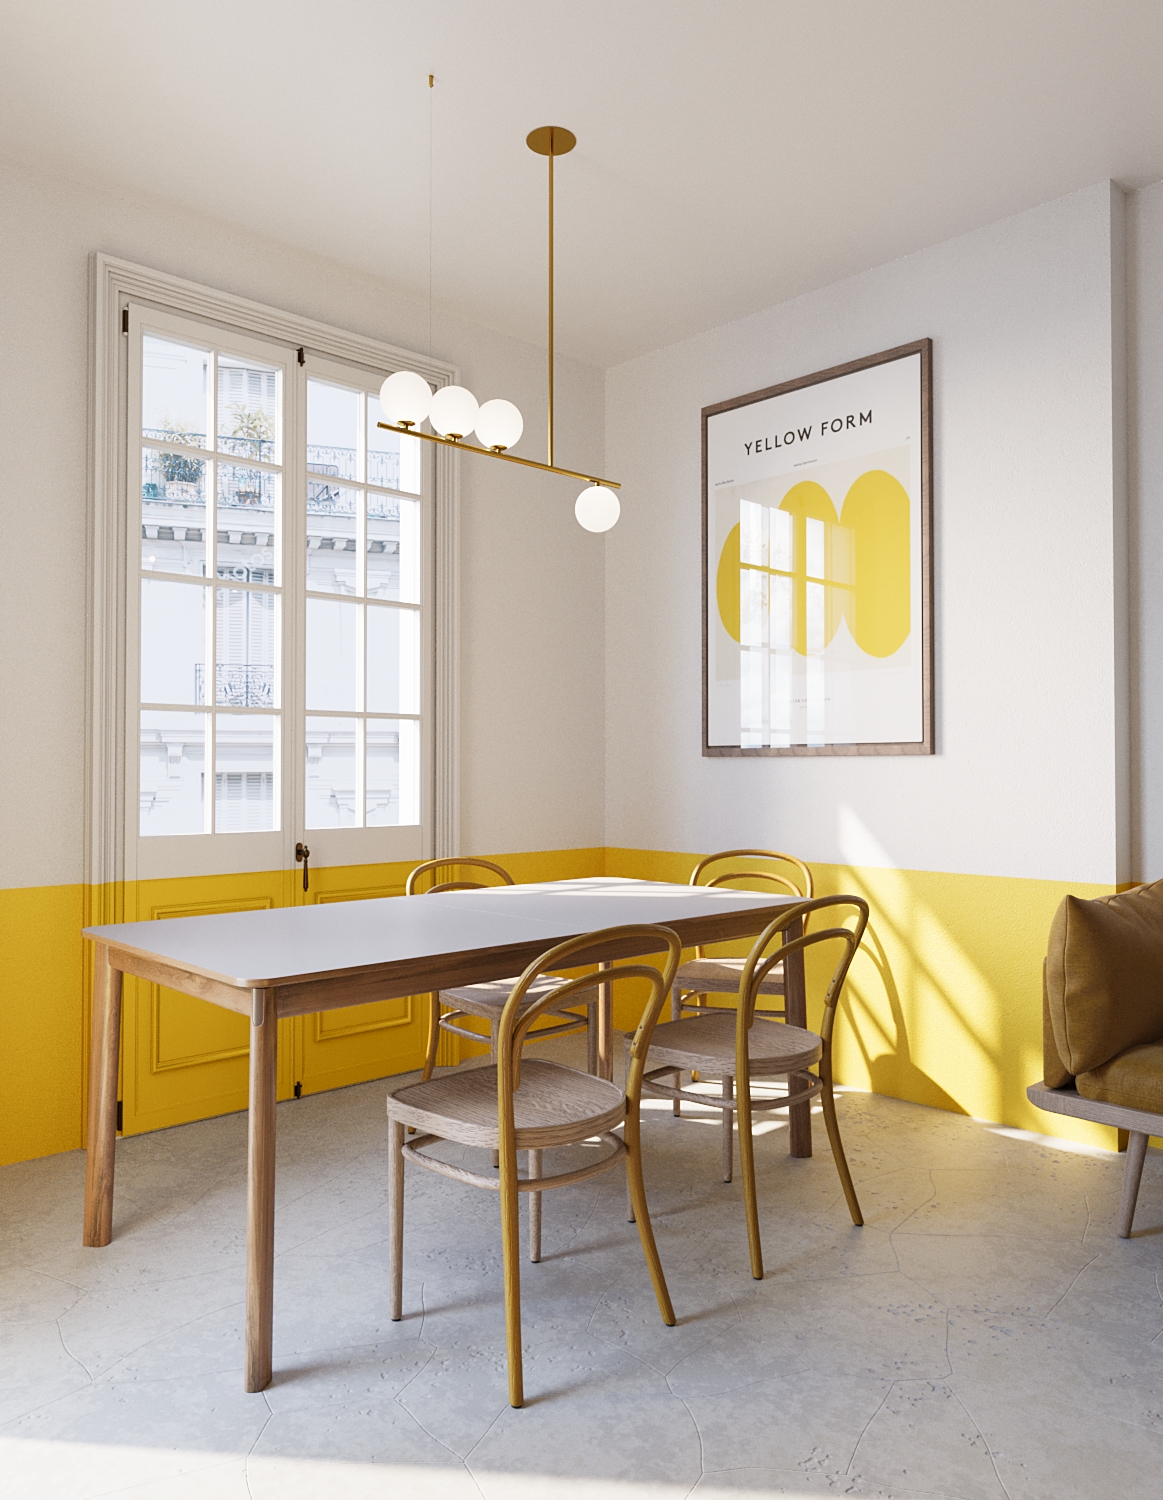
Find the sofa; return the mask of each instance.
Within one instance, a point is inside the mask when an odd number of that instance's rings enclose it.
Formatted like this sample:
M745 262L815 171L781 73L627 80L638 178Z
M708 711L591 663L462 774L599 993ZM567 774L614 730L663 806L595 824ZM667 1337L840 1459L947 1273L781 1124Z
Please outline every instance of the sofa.
M1117 1232L1121 1238L1130 1236L1148 1138L1163 1136L1163 880L1090 901L1067 895L1059 907L1052 923L1043 971L1043 1079L1027 1089L1027 1097L1040 1109L1110 1125L1127 1134L1127 1159Z

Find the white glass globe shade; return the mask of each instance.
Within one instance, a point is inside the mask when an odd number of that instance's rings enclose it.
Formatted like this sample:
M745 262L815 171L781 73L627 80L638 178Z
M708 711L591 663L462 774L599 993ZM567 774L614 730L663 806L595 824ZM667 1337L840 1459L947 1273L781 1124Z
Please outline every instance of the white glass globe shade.
M620 513L620 503L615 493L604 486L592 485L579 495L575 504L575 516L580 525L589 531L598 533L607 531L618 521Z
M453 384L439 389L433 395L429 412L429 418L435 431L444 436L459 438L467 437L474 430L479 410L476 398L465 388Z
M478 441L486 448L503 451L515 445L520 438L523 430L523 418L518 408L512 403L503 399L491 399L480 406L475 425Z
M432 393L427 381L416 372L401 370L387 377L381 385L379 396L380 403L386 422L398 426L419 426L427 416L432 398Z

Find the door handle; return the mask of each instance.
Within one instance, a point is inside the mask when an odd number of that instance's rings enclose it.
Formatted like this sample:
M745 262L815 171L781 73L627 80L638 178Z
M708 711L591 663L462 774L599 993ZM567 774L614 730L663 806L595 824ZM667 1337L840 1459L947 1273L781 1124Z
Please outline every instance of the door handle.
M309 866L310 850L308 846L301 842L297 842L295 849L295 860L303 864L303 891L307 892L309 888Z

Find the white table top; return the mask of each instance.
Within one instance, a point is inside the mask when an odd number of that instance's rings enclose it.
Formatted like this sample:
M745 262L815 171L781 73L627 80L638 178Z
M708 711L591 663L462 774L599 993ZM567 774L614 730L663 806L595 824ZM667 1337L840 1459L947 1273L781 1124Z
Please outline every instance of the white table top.
M382 898L108 925L84 929L85 936L141 956L160 959L239 988L265 987L328 974L347 973L430 956L537 943L545 949L569 938L598 929L630 923L673 925L688 919L755 910L772 912L798 898L742 891L606 877L438 893L420 898Z

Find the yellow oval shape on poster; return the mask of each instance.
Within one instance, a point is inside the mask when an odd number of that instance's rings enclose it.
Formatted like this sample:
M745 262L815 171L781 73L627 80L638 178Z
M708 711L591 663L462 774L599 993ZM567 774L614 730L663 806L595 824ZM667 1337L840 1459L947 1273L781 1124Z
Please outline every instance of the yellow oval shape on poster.
M798 653L806 656L808 628L807 585L824 584L824 645L830 644L843 617L860 650L879 659L892 655L907 640L911 627L909 498L897 478L882 470L871 470L858 477L847 492L839 519L829 493L815 481L802 481L790 489L778 507L793 516L793 601L792 644ZM716 573L716 598L722 624L736 642L741 640L740 609L740 524L734 525L724 542ZM824 576L808 578L806 524L809 519L824 523ZM748 564L761 572L789 576L780 570Z

